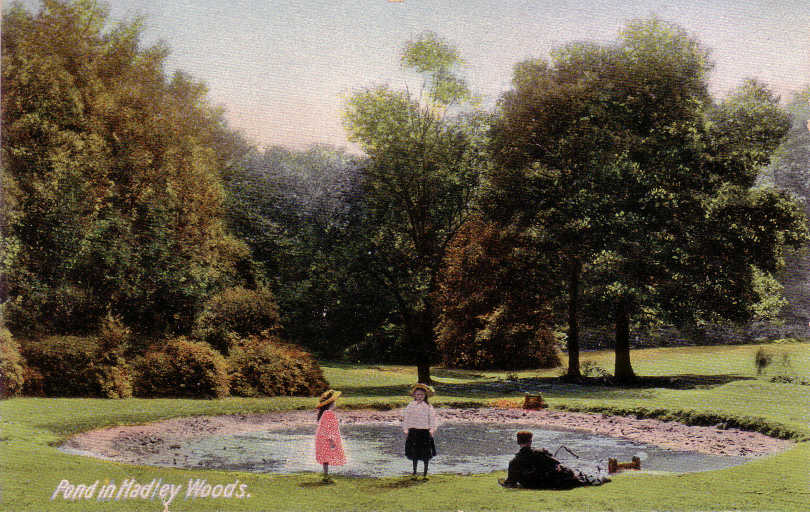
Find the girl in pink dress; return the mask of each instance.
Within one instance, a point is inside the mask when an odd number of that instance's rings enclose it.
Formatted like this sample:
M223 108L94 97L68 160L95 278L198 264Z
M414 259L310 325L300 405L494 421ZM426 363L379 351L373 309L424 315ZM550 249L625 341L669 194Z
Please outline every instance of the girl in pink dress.
M329 390L321 394L318 406L318 425L315 436L316 460L323 465L323 483L332 483L328 473L329 464L338 466L346 464L346 457L343 449L338 420L333 410L335 407L337 398L341 395L341 391Z

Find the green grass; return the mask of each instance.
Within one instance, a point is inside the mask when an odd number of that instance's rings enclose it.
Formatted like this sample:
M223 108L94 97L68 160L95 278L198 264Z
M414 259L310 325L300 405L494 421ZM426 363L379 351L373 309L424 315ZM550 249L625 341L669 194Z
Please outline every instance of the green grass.
M313 407L313 398L287 398L202 400L136 399L127 400L18 398L1 402L2 428L0 435L0 509L18 511L63 510L77 511L162 510L162 504L138 499L111 501L49 499L62 478L81 485L134 478L144 484L155 478L185 487L189 479L202 478L213 484L245 483L249 499L202 498L185 500L182 495L171 504L170 510L600 510L754 510L805 511L810 500L810 442L801 442L787 452L758 459L727 470L685 474L620 474L606 486L560 491L524 491L499 488L494 480L504 473L465 476L436 475L426 482L414 482L401 478L367 479L337 477L335 485L323 486L315 474L281 475L199 470L194 471L127 465L60 453L55 447L70 434L110 425L141 423L177 416L249 413ZM517 377L551 383L544 396L552 407L585 410L643 414L695 422L727 421L785 437L810 440L810 386L771 383L770 376L787 373L810 381L810 344L764 346L776 356L764 375L758 375L752 360L760 346L671 348L633 351L633 364L637 374L647 376L689 376L695 387L680 390L663 387L625 389L555 384L549 379L560 370L519 372ZM324 362L324 372L333 387L344 391L341 408L394 407L407 403L406 392L416 373L413 367L386 365L349 365ZM519 399L521 381L506 381L506 373L433 369L440 394L432 401L439 406L464 403L484 405L495 399ZM611 371L611 353L586 353L583 358ZM486 385L514 383L516 389L492 387ZM780 365L785 352L790 366Z

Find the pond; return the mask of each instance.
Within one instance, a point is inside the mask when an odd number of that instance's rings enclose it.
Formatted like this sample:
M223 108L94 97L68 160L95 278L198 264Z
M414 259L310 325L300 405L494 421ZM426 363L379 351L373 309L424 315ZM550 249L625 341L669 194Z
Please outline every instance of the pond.
M642 471L691 472L720 469L742 464L750 460L744 457L706 455L694 452L674 451L648 444L580 431L542 428L531 426L472 423L443 423L435 436L438 455L430 463L430 473L470 474L505 470L510 459L519 448L514 440L518 430L531 430L534 435L533 447L549 449L564 464L585 469L598 466L605 470L609 456L625 462L636 456L641 459ZM311 426L228 435L219 435L172 445L167 453L144 455L142 463L148 465L245 471L261 473L296 473L322 470L314 458L314 437L315 425ZM341 431L349 461L346 466L330 468L330 473L358 477L383 477L410 474L412 463L404 457L404 435L398 426L387 424L355 424L342 426ZM579 458L572 455L560 446L565 446Z

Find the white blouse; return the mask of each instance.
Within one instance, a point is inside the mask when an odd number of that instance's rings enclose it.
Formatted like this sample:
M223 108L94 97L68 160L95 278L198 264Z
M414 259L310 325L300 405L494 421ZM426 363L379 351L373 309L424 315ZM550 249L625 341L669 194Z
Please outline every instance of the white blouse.
M411 401L405 408L403 414L403 419L402 428L406 434L410 428L423 429L429 429L432 436L438 426L438 419L432 405L424 402Z

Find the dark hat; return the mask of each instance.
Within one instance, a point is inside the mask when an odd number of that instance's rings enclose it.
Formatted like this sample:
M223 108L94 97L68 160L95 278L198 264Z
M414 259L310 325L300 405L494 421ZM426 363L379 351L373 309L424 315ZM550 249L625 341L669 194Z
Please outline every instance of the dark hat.
M526 444L531 442L533 437L533 436L532 432L528 431L519 431L517 434L517 443L520 444Z

